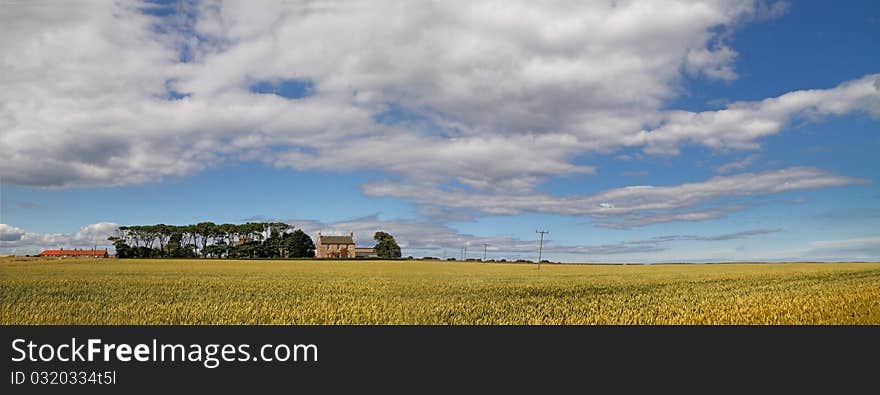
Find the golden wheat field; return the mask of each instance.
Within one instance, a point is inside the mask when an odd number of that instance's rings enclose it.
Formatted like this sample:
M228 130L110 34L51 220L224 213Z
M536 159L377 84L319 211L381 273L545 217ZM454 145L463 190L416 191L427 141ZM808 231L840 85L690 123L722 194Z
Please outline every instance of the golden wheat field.
M535 265L421 261L262 261L192 260L57 260L6 258L0 260L0 291L3 324L880 324L880 263L807 264L617 265L542 265L539 271Z

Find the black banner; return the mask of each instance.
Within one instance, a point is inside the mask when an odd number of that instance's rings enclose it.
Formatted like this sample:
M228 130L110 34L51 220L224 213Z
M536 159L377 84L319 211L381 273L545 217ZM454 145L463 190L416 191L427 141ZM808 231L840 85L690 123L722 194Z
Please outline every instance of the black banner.
M715 383L716 389L736 387L745 389L756 383L775 383L779 389L825 385L835 392L845 388L876 387L877 358L880 353L880 327L702 327L438 326L3 326L2 331L4 370L4 393L116 393L134 390L184 391L189 390L228 392L280 389L334 392L345 389L398 390L412 392L473 388L502 389L596 388L610 386L615 389L686 387Z

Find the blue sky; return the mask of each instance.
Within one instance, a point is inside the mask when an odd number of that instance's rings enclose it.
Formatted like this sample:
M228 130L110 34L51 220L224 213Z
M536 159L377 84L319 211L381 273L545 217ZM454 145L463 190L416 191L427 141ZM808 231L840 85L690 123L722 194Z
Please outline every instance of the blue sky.
M651 3L625 2L616 7L592 5L579 9L511 2L503 7L397 7L389 0L370 10L343 7L319 15L298 12L303 5L280 4L288 10L253 10L238 4L94 4L95 9L71 14L62 8L6 5L0 19L16 20L2 46L8 61L1 66L0 127L3 145L0 220L0 253L29 254L43 248L98 244L115 225L283 220L311 232L357 232L359 244L369 244L372 230L394 232L409 256L457 256L461 245L480 253L485 242L493 258L533 259L537 228L550 231L546 257L571 262L640 262L767 260L880 260L880 121L880 50L880 5L876 2L730 2L684 3L645 13ZM398 12L399 24L383 24L382 12Z

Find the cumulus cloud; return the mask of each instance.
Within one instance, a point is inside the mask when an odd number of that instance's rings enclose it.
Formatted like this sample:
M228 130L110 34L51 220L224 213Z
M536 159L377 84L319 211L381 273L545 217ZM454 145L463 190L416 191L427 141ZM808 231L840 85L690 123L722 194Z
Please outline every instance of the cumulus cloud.
M703 74L708 77L729 81L735 80L737 75L733 68L733 64L736 57L736 52L728 46L721 46L711 50L707 48L700 48L694 49L688 52L686 60L686 67L689 72L693 74Z
M876 117L880 116L880 89L878 85L880 74L874 74L855 80L845 82L833 88L795 91L761 101L732 103L722 110L698 112L680 111L669 111L664 114L658 127L640 132L628 140L628 144L645 147L646 152L672 154L678 152L678 146L684 142L700 144L713 148L748 149L757 147L757 139L777 133L796 116L811 119L832 115L841 115L855 111L860 111Z
M455 180L479 188L524 188L549 175L591 172L592 167L570 164L573 157L589 150L606 149L641 141L649 145L669 145L666 129L642 137L643 125L660 122L670 124L681 118L658 111L663 101L677 95L681 68L717 79L733 79L734 50L723 43L722 30L776 12L773 4L761 1L575 2L484 1L452 4L388 0L369 3L284 1L253 7L237 2L209 1L176 5L173 15L160 17L143 11L163 6L136 2L95 2L52 5L22 2L6 5L0 13L4 29L0 67L0 140L5 148L0 171L9 183L39 186L114 185L137 184L190 174L226 160L261 160L277 166L338 171L369 167L416 179ZM255 82L306 81L312 88L309 96L292 99L248 90ZM412 120L391 125L378 121L391 105L416 115Z
M629 148L652 154L675 154L681 144L694 143L717 149L755 149L760 138L780 132L794 117L816 118L862 111L880 117L880 75L871 75L827 89L801 90L758 101L734 103L718 111L691 112L665 109L664 104L678 95L683 72L724 81L735 79L736 50L727 42L730 32L744 23L783 15L787 5L781 2L713 0L585 2L481 1L458 3L382 0L325 2L279 1L257 7L240 2L209 1L177 4L171 16L157 16L162 5L138 2L12 3L0 8L0 49L0 174L6 183L43 187L131 185L190 175L225 161L253 161L300 170L351 171L370 169L386 172L398 183L365 185L368 196L398 196L440 209L471 208L485 214L509 214L527 211L623 218L618 222L602 220L606 226L628 227L667 221L718 218L729 208L697 208L692 205L725 196L699 188L702 182L673 187L629 187L588 197L554 197L536 191L547 177L595 173L596 167L574 161L585 154ZM784 190L824 187L854 182L814 170L792 169L801 176ZM713 179L708 183L746 189L733 195L773 193L773 187L751 191L747 179ZM475 192L448 191L451 185L460 185ZM285 94L284 84L298 87L296 95ZM697 188L694 195L675 194L683 188Z
M44 249L59 248L81 248L108 247L107 237L114 235L118 227L115 223L101 222L81 227L76 232L64 234L55 234L28 232L22 229L5 224L0 224L0 253L18 255L35 254Z
M500 195L473 193L459 189L433 190L402 184L387 182L367 184L362 188L367 196L388 196L409 199L421 204L477 210L487 214L516 214L527 212L588 216L598 219L597 225L622 228L645 225L653 223L683 220L697 221L721 217L727 212L738 208L735 204L709 209L700 209L704 205L730 197L757 196L794 190L814 189L853 184L865 184L866 180L830 174L817 169L805 167L794 167L786 169L724 176L716 176L705 181L668 186L631 186L609 190L586 196L554 196L534 191L513 195Z
M25 233L23 229L11 226L4 224L0 224L0 242L15 242L21 240Z

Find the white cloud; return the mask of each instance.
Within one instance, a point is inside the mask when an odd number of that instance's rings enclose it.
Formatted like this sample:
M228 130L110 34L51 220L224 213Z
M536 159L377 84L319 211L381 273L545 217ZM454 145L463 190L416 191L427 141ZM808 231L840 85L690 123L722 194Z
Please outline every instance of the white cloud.
M763 1L758 2L758 7L756 15L756 18L760 20L773 19L777 18L785 14L789 11L791 4L787 1L778 1L771 3Z
M754 163L757 158L757 155L750 155L737 161L727 163L719 166L715 168L715 172L720 174L724 174L745 169Z
M0 242L13 242L21 240L25 233L23 229L7 225L8 224L0 224Z
M701 73L708 77L729 81L735 80L737 75L732 66L736 57L736 52L728 46L721 46L715 49L701 48L692 49L688 52L686 60L686 67L689 72L693 74L697 74Z
M17 2L0 7L0 49L0 174L7 183L46 187L138 184L189 175L222 162L251 160L302 170L354 171L368 168L388 172L400 182L364 186L370 196L398 196L441 208L469 208L492 215L531 211L594 216L606 226L626 227L666 221L717 218L728 209L693 207L718 198L847 184L856 181L801 168L759 174L761 179L793 177L784 189L765 186L752 190L747 179L732 177L670 187L628 187L586 197L554 197L535 189L546 177L594 173L594 166L573 163L577 156L629 147L655 154L674 154L682 143L695 143L718 149L754 149L761 137L777 133L795 117L819 117L861 111L880 117L880 75L870 75L829 89L797 91L755 102L733 103L723 110L699 112L664 110L664 103L680 94L682 72L728 81L735 78L736 51L728 42L730 31L744 23L781 15L787 6L763 1L693 1L543 2L521 1L448 3L383 0L368 3L281 1L257 7L240 2L203 2L173 18L160 19L140 12L146 3L108 2L64 3L48 7L41 3ZM251 92L248 87L257 81L307 80L314 87L312 96L295 99ZM378 122L381 115L396 107L414 115L396 124ZM464 185L475 192L448 192L448 185ZM736 193L724 187L746 187Z
M786 169L726 176L717 176L705 181L668 186L631 186L609 190L586 196L553 196L533 190L514 195L499 195L474 193L461 190L442 190L387 182L368 184L362 189L367 196L388 196L408 199L422 204L456 208L478 210L488 214L514 214L530 212L588 216L598 219L597 225L608 227L624 227L640 226L652 223L686 220L691 221L717 218L738 207L730 206L700 210L703 205L731 197L758 196L794 190L814 189L853 184L862 184L868 181L855 178L833 175L814 168L794 167Z
M749 149L757 147L757 139L778 133L789 121L798 116L812 119L832 115L841 115L855 111L861 111L876 117L880 116L880 90L877 83L880 79L880 73L843 83L834 88L796 91L755 102L744 102L732 103L722 110L698 112L680 111L670 111L664 114L659 126L642 132L627 140L629 145L644 146L648 153L677 153L679 145L685 142L697 143L713 148Z
M108 222L100 222L82 227L73 233L61 234L52 234L28 232L22 229L5 224L0 224L0 254L12 254L16 255L35 254L45 249L58 248L92 248L96 246L106 248L110 245L107 237L114 235L119 225Z
M738 210L738 206L730 206L714 209L698 210L678 212L656 212L634 213L627 213L617 217L611 213L601 217L605 218L593 222L598 226L607 228L622 229L627 229L661 223L679 221L686 221L690 222L703 221L724 217L727 213Z
M515 2L423 3L390 0L365 3L344 1L329 3L286 1L254 7L238 2L204 2L172 18L158 19L139 11L158 6L144 3L96 2L52 5L22 2L5 5L0 13L4 29L0 67L0 142L6 148L0 162L0 175L13 184L41 186L114 185L137 184L191 174L226 160L258 160L279 166L340 171L369 167L416 179L454 180L479 188L527 188L545 176L594 171L591 167L571 164L572 158L586 151L609 149L638 140L643 126L669 118L657 109L677 92L681 68L715 78L732 79L735 54L720 31L768 13L774 6L760 1L624 1L612 3L576 2ZM315 95L295 101L247 91L252 81L304 79L313 82ZM373 120L393 103L418 115L424 121L391 126ZM190 95L179 100L165 100L171 91ZM182 47L190 61L179 61Z
M778 228L773 228L771 229L766 228L762 229L753 229L731 233L708 236L688 235L662 236L642 241L634 242L630 242L631 244L642 243L653 243L677 241L725 241L746 238L752 236L776 233L782 230Z

